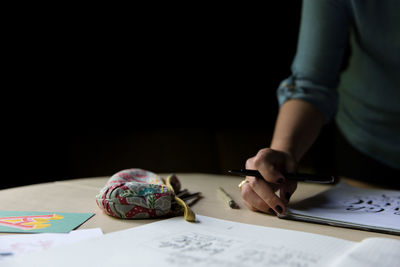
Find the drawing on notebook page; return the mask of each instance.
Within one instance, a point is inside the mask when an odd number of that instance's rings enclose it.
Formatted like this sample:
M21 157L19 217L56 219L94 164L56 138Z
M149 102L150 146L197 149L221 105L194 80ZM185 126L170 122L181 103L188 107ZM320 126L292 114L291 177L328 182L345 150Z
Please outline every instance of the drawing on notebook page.
M282 218L295 219L310 222L314 222L366 230L400 235L400 192L393 190L373 189L363 188L352 186L342 182L321 193L293 204L288 208L288 212Z
M160 239L152 241L146 244L156 250L165 252L165 260L170 264L182 266L186 265L228 266L232 267L247 266L312 266L320 261L321 256L316 253L284 246L265 243L256 243L245 240L223 236L211 235L206 233L194 232L190 232L177 235L165 236Z
M237 239L232 239L224 237L220 237L213 235L214 236L192 232L187 232L189 233L184 233L177 236L171 236L164 239L159 240L156 245L158 249L163 249L168 252L178 253L183 254L188 254L201 256L205 256L207 257L220 254L242 243L242 241Z
M236 257L236 261L241 262L246 262L246 266L310 266L319 265L321 258L321 256L311 251L306 251L297 249L289 248L285 246L276 246L265 244L255 244L255 248L248 248L241 251Z
M362 211L374 213L385 213L383 212L391 213L395 215L400 215L400 195L387 195L384 194L376 196L357 196L344 202L345 206L346 206L346 210L351 211Z

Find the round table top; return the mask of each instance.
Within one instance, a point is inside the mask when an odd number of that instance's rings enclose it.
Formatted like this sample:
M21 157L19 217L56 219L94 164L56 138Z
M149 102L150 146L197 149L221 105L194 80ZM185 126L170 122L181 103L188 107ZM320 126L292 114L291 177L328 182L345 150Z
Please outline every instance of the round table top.
M301 231L331 236L353 241L359 241L368 237L387 237L400 239L400 236L391 235L310 223L280 219L275 216L250 211L243 203L237 186L243 178L231 176L199 173L178 173L177 176L181 182L182 188L186 188L191 192L201 192L203 197L191 208L195 213L216 218L257 225ZM95 197L110 177L93 177L38 184L0 190L0 201L2 209L13 211L39 211L96 213L93 217L78 228L80 229L101 228L104 233L108 233L141 225L155 221L155 219L127 220L115 218L105 214L96 204ZM299 183L298 188L292 197L290 202L296 202L328 189L330 185ZM240 209L231 209L217 193L217 187L223 187L239 205ZM347 180L351 185L361 185L355 181ZM167 173L160 176L167 177Z

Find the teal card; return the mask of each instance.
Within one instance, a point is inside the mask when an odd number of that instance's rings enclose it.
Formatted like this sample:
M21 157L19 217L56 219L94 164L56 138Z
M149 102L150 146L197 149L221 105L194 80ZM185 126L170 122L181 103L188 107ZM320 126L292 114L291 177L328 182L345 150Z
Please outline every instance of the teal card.
M0 211L0 232L21 233L67 233L76 228L92 217L95 213L74 213L52 212L23 211Z

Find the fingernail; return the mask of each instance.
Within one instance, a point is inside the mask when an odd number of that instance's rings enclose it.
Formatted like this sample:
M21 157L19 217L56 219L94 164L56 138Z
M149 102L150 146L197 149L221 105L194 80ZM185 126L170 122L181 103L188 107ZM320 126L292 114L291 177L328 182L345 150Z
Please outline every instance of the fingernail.
M276 215L274 214L276 214L275 211L271 208L269 208L269 213Z
M284 179L283 178L279 178L277 181L278 184L283 184L284 183Z
M277 205L275 208L275 209L279 214L282 213L283 210L281 206Z
M292 195L288 192L286 192L285 195L286 200L289 201L291 196Z

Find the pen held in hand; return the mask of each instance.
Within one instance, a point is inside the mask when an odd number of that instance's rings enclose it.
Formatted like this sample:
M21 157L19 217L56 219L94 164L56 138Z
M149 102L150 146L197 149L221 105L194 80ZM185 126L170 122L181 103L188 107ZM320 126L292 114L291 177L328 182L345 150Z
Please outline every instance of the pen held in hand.
M217 190L217 191L224 201L228 204L230 208L235 209L239 209L239 208L238 204L234 201L228 193L226 193L224 189L220 187Z
M313 174L303 173L283 173L284 177L289 180L300 181L310 183L314 183L329 184L334 183L335 179L335 177L334 176L326 175ZM257 170L239 169L241 170L231 170L228 172L235 175L244 176L252 176L260 178L264 178L263 177Z

